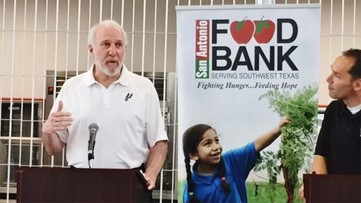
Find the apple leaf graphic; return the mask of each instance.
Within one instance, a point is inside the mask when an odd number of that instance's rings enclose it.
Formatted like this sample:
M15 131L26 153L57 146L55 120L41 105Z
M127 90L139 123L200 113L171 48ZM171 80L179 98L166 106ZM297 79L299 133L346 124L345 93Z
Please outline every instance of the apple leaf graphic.
M243 20L237 23L237 30L241 30L243 28L244 24L244 20Z
M258 22L256 26L256 33L258 33L262 32L263 28L270 28L270 26L268 22L262 20Z

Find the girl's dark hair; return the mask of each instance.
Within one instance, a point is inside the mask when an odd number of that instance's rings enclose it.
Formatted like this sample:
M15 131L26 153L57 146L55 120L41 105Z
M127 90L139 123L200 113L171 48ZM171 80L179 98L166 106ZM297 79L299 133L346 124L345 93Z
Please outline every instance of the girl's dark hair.
M355 61L353 65L348 72L349 72L352 77L352 79L356 80L361 78L361 50L359 49L352 49L352 48L343 52L343 56L350 57L354 59Z
M203 137L203 135L207 130L211 129L215 130L210 126L205 124L198 124L189 128L184 132L183 137L183 151L185 159L184 158L187 175L188 191L188 193L190 197L190 202L199 202L194 193L194 187L195 187L192 179L192 175L189 155L197 152L197 147ZM223 158L221 158L220 163L217 168L219 176L221 177L222 183L222 187L226 193L230 192L230 186L225 177L225 171Z

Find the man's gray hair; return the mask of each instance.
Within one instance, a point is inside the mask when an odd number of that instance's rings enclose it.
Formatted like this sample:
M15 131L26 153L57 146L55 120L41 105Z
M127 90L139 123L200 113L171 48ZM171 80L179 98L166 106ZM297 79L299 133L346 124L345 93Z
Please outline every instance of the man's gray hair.
M128 41L127 40L127 34L122 27L116 21L112 20L105 20L95 25L89 30L88 37L88 45L94 45L95 41L95 36L99 26L106 26L115 28L122 32L124 40L125 45L127 45Z

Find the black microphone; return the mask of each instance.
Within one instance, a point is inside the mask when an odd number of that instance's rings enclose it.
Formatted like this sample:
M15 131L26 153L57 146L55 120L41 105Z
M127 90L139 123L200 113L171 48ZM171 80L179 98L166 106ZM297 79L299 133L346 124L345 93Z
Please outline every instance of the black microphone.
M90 135L89 139L88 148L88 160L94 159L94 150L96 134L99 128L97 124L95 123L91 123L89 126Z

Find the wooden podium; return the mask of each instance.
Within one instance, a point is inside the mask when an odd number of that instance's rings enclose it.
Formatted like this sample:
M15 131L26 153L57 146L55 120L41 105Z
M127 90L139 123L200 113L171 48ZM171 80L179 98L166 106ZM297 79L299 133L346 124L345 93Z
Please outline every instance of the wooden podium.
M147 190L145 185L137 175L141 175L138 170L108 169L85 169L63 168L50 168L28 167L19 167L16 171L17 193L17 202L124 202L128 203L139 202L151 202L151 191Z
M304 190L304 195L306 199L306 203L361 203L361 176L353 175L327 175L307 174L303 174Z

